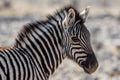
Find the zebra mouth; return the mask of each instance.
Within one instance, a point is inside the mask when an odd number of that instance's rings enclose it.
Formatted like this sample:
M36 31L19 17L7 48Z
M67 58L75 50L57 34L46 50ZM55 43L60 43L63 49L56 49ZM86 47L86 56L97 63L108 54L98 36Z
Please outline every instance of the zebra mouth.
M97 62L95 65L91 65L85 66L86 65L83 66L84 72L88 73L89 74L93 74L91 73L95 72L98 67L98 66Z

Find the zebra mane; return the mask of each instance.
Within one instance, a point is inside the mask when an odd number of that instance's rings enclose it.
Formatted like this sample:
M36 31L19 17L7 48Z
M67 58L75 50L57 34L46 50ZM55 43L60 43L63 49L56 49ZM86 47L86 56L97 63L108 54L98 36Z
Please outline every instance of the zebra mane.
M59 15L61 15L59 14L64 12L64 11L68 12L70 10L68 9L73 9L74 10L76 15L75 16L75 20L76 18L75 22L76 21L80 19L82 19L78 10L74 7L70 5L68 6L66 6L60 9L61 10L56 10L55 14L53 15L48 15L47 18L49 20L51 20L54 16Z
M47 20L42 21L38 20L40 21L35 21L31 23L28 23L23 26L22 30L20 30L20 32L18 34L16 39L15 40L14 48L15 47L17 46L20 45L20 42L24 42L24 39L28 33L30 33L32 29L34 32L35 27L37 27L41 25L43 25L48 22L52 19L56 17L54 16L61 15L59 14L64 12L64 11L68 12L70 8L71 10L71 8L74 9L76 16L75 15L76 19L75 17L76 20L75 21L79 20L77 19L81 19L81 18L78 11L76 10L78 9L76 9L70 5L71 6L67 6L61 9L56 11L54 15L49 15L47 16Z

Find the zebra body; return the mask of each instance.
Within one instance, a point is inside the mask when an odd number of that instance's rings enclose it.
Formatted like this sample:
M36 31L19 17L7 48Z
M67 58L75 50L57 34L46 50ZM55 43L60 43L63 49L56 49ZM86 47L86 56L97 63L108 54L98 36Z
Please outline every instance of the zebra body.
M23 30L19 33L15 43L13 47L8 49L4 49L0 50L0 80L48 80L49 76L54 72L64 59L67 56L72 59L76 62L81 66L83 65L83 62L87 60L86 55L88 54L77 54L77 52L79 53L80 48L81 46L76 43L72 44L69 40L71 40L68 33L69 33L69 30L74 33L72 30L72 28L69 29L65 26L69 26L69 25L72 21L72 19L68 20L69 15L68 14L70 9L73 10L74 10L76 19L73 21L77 21L79 22L75 24L81 23L86 19L82 20L81 19L82 19L78 14L78 13L74 8L70 7L67 7L58 12L53 16L48 16L48 20L44 21L38 21L25 25ZM89 70L88 70L84 67L87 73L91 73L95 71L97 67L94 70L93 68ZM76 60L74 56L81 57L79 60L79 62ZM85 51L89 51L91 48L92 47L87 47ZM86 47L85 45L90 46L90 45L85 44L84 46ZM80 30L80 28L76 28L79 30ZM75 46L77 48L72 48ZM81 52L85 52L84 50ZM85 65L88 63L84 63ZM77 20L79 19L82 21ZM69 23L66 22L69 21ZM71 54L74 53L76 54Z

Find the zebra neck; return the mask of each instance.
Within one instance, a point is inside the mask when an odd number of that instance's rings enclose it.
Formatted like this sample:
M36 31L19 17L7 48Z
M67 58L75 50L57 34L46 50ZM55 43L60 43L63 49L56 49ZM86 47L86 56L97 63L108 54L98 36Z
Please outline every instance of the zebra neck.
M49 37L51 37L47 39L51 42L50 43L51 46L49 51L53 51L50 53L51 57L50 55L51 59L54 59L49 61L51 61L50 65L51 64L48 70L47 68L45 71L46 72L48 77L52 74L53 74L53 73L61 63L65 57L62 44L63 39L62 41L63 35L63 27L61 26L63 17L63 14L61 19L60 16L56 15L53 19L51 16L51 19L45 24L47 29L50 30L48 34L50 34Z
M64 11L60 13L57 13L54 17L50 16L52 17L49 16L48 20L43 22L39 22L31 23L26 26L25 27L23 31L19 34L17 39L16 42L15 47L24 48L24 49L26 53L27 55L28 53L28 58L30 55L31 60L35 66L36 70L37 68L37 74L38 72L40 76L41 74L45 73L44 74L43 76L47 76L47 78L56 70L59 65L63 61L64 57L64 53L62 48L63 48L62 44L63 32L62 22L65 16L65 12ZM42 73L41 71L42 69Z

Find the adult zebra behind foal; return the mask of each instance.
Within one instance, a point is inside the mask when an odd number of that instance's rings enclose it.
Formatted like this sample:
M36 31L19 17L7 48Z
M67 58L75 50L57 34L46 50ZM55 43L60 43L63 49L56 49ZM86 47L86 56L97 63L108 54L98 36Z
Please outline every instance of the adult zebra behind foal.
M75 61L78 65L82 67L86 73L92 73L97 69L98 65L98 63L95 56L90 44L90 34L84 24L86 20L89 10L89 8L87 8L82 12L79 13L77 10L70 6L64 8L59 11L53 16L48 16L48 20L44 21L38 21L25 25L24 27L18 35L18 36L14 45L13 48L9 48L0 50L0 80L47 80L52 73L56 70L59 65L63 60L63 59L67 57Z

